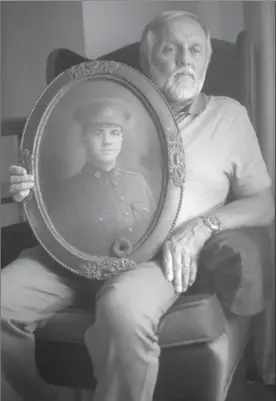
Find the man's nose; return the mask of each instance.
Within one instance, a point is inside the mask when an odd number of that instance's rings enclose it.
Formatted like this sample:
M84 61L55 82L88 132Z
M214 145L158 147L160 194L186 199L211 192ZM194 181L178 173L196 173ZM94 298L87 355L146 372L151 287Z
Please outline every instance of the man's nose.
M104 132L106 133L103 133L102 137L102 141L104 144L108 144L112 142L111 140L111 136L108 132Z
M181 47L183 48L180 48L177 54L177 65L180 66L185 66L190 64L191 62L191 55L189 51L186 47Z

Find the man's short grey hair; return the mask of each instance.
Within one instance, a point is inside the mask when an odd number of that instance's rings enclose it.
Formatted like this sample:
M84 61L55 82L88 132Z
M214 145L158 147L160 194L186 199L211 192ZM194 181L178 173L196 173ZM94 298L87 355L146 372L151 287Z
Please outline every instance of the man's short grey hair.
M208 64L210 60L212 52L211 40L211 36L209 31L202 23L199 17L195 14L189 12L181 11L166 11L156 16L152 21L148 23L143 32L140 42L140 49L139 53L140 61L140 65L144 73L149 73L149 65L151 58L151 53L153 44L150 39L150 34L156 31L160 27L169 23L169 21L173 20L177 18L189 18L197 22L201 26L204 31L206 35L208 56Z

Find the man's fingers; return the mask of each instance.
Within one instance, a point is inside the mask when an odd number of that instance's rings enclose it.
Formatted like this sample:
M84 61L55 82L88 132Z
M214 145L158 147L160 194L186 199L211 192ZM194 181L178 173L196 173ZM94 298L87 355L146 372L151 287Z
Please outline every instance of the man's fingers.
M182 282L182 260L181 253L178 251L174 252L173 251L172 257L173 255L173 262L174 280L174 284L175 290L177 293L181 293L183 289Z
M29 195L30 191L34 186L34 179L33 175L27 174L27 172L25 168L21 166L13 165L9 167L10 177L10 183L11 183L9 191L13 194L13 198L16 202L20 202Z
M9 168L9 172L13 175L13 174L16 175L26 175L27 173L26 169L20 166L15 165L11 165Z
M182 278L183 288L183 292L186 292L188 288L189 283L190 271L190 267L187 265L183 265L182 268Z
M28 196L30 192L30 190L25 190L27 191L22 191L18 193L16 193L13 197L13 198L16 202L20 202Z
M196 279L197 271L197 260L195 259L193 259L191 265L189 281L189 286L193 285Z
M182 278L183 292L187 291L187 290L189 283L191 267L191 255L189 252L185 252L182 256Z
M166 241L163 247L163 268L164 274L166 278L169 282L173 281L174 276L173 271L173 260L170 248L168 242Z
M14 175L10 176L10 183L12 184L17 183L21 183L26 182L24 183L30 182L28 183L32 182L32 183L34 182L34 178L33 175L30 175L26 174L24 175Z
M30 182L21 182L23 183L16 184L12 184L10 187L10 192L14 194L16 194L23 191L28 190L29 190L34 187L34 183Z

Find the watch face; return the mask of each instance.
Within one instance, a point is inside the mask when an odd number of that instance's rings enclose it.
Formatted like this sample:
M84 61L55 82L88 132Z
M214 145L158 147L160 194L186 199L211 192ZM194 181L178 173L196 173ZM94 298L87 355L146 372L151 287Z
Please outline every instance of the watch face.
M218 231L220 227L219 220L218 222L217 218L213 217L210 217L209 220L210 225L213 230Z
M203 218L204 222L210 229L214 231L214 232L219 231L220 227L220 224L218 220L215 216L206 216L204 217Z

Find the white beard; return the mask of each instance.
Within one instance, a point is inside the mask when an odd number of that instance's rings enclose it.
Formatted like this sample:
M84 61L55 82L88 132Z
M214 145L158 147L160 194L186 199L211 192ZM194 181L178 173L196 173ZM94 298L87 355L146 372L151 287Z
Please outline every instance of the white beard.
M168 97L173 101L180 101L180 102L189 100L199 94L203 86L204 80L199 81L196 79L194 80L191 78L174 79L169 80L165 86L164 90L164 94Z
M172 77L168 79L154 67L152 65L150 73L151 78L158 88L164 95L169 103L180 103L188 101L197 96L201 91L204 84L207 68L207 66L205 70L203 76L199 80L197 76L193 79L188 77Z

